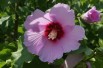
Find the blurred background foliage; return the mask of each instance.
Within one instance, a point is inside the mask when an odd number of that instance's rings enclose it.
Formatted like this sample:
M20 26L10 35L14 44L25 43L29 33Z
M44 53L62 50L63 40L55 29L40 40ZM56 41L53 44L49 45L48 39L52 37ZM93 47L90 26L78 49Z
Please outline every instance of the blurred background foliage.
M103 68L103 14L102 14L101 15L101 21L98 23L92 24L88 24L81 20L80 16L89 9L93 6L97 6L96 7L100 12L103 13L103 0L0 0L0 68L60 68L60 65L63 63L64 59L61 59L57 60L52 64L45 63L41 62L38 58L38 56L31 55L26 49L23 45L23 35L25 31L24 26L24 21L25 21L27 16L31 14L35 9L40 9L45 12L46 10L50 8L57 3L64 3L70 5L70 6L75 12L75 23L84 27L86 32L86 36L84 40L82 41L81 42L81 47L77 50L71 53L82 53L84 54L84 58L77 66L76 64L76 68L86 68L86 66L85 62L89 61L92 65L92 68ZM64 55L63 58L65 57Z

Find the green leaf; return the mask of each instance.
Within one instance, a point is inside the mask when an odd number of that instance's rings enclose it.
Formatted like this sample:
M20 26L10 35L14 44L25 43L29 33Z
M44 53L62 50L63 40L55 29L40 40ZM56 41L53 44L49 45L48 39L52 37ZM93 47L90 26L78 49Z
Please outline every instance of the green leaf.
M0 51L0 59L4 60L8 59L11 55L11 50L9 49L2 49L2 51Z
M14 42L12 42L8 44L4 47L10 49L13 51L16 51L17 49L17 48Z
M22 44L21 39L17 41L18 43L18 50L17 51L12 53L13 60L13 64L12 64L14 68L22 68L23 66L24 61L25 62L29 63L28 62L32 61L32 60L34 56L35 55L30 54L27 50Z
M103 27L102 25L100 29L99 27L98 34L100 35L98 35L100 39L103 39Z
M63 58L55 60L53 64L50 65L54 67L51 68L60 68L64 61L64 59Z
M87 47L85 53L85 55L91 55L93 52L93 50Z
M102 47L103 47L103 39L99 39L99 46Z
M24 27L18 27L18 32L22 34L24 33L23 28Z
M69 53L73 54L71 53L75 54L79 54L85 52L87 47L85 45L81 45L78 50L76 50Z
M29 63L25 63L23 66L23 68L50 68L49 64L47 62L43 62L37 57L39 56L34 56L33 60L31 60L33 61Z
M93 62L92 63L92 68L103 68L103 52L97 51L97 53L95 57L95 60L97 61Z
M2 17L0 20L0 25L5 21L9 19L10 16L6 16L8 17Z
M85 62L82 62L78 64L75 68L87 68L87 66Z
M61 59L56 60L54 63L54 64L59 65L61 65L64 61L65 60L61 58Z
M7 63L5 61L0 61L0 68L1 68Z

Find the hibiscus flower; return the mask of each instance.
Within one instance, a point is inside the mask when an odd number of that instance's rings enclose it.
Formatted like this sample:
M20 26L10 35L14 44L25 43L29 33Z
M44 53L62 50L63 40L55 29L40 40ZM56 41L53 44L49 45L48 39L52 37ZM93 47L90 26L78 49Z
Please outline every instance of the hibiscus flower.
M75 50L77 50L78 49L80 45L79 41L82 40L85 35L85 31L84 30L81 26L77 25L75 25L74 18L75 20L75 15L73 10L70 10L70 7L68 5L60 3L59 3L55 5L53 5L55 6L51 8L49 12L45 13L38 9L34 11L31 15L28 16L24 24L26 30L27 30L24 35L24 44L27 48L30 53L38 55L41 61L45 62L49 62L51 63L56 59L60 59L63 55L63 53L69 52Z

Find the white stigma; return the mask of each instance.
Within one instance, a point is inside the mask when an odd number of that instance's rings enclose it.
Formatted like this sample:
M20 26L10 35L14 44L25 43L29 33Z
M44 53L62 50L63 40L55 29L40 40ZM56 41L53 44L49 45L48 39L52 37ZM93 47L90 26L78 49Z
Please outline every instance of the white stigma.
M56 39L57 35L57 31L56 30L52 30L49 34L48 36L49 37L47 38L52 40Z

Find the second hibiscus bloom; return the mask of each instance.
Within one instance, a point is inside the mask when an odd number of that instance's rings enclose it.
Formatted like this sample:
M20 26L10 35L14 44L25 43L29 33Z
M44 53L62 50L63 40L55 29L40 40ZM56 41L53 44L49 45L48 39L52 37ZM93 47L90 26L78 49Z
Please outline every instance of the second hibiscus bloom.
M44 62L50 62L50 63L54 61L55 59L59 59L64 55L62 54L68 52L78 49L80 45L79 40L82 40L83 39L85 35L85 31L84 30L81 26L75 25L74 21L75 17L74 11L69 9L71 8L68 5L59 3L59 4L54 5L48 13L45 13L40 10L35 10L32 14L28 16L24 24L25 27L27 31L25 32L24 39L24 43L30 53L38 55L40 59Z

